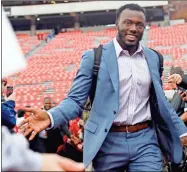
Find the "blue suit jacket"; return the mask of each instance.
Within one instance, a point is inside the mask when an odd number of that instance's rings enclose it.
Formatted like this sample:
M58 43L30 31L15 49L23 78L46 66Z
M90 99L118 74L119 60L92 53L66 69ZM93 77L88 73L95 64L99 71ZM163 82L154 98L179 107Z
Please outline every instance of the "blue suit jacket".
M14 109L15 107L15 102L11 100L1 103L1 113L2 125L3 125L9 128L10 129L12 129L16 124L16 113Z
M119 109L119 79L117 59L113 41L103 45L103 49L97 85L95 97L90 114L89 118L85 126L83 160L86 167L91 162L97 153L106 137L108 132ZM152 86L150 96L152 115L153 122L158 130L158 136L160 139L161 145L172 162L179 163L182 158L182 148L179 136L187 131L186 127L176 114L172 107L166 99L161 84L159 69L160 65L158 56L152 51L144 47L144 51L149 68L152 80ZM66 123L81 114L90 91L92 80L92 70L94 62L94 53L92 49L83 54L79 70L75 78L71 89L66 99L62 101L60 105L48 111L52 114L54 121L54 128Z

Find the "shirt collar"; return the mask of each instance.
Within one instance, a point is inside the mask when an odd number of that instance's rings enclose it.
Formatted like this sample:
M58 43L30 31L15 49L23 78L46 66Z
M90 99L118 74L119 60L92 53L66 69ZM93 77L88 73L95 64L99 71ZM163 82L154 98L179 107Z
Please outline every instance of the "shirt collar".
M114 45L116 53L117 59L119 57L122 51L124 51L126 50L123 50L119 43L118 42L116 38L116 36L113 40ZM143 47L139 42L139 45L137 51L133 54L136 54L142 52L143 52Z

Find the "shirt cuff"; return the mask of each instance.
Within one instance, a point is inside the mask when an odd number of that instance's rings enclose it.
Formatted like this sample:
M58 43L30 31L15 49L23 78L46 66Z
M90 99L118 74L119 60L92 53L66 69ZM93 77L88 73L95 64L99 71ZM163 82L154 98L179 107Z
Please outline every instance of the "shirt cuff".
M187 112L187 108L184 108L184 112Z
M180 138L186 136L187 136L187 133L183 133L185 134L180 135Z
M51 113L49 112L46 113L49 115L51 122L51 126L47 128L46 129L46 130L50 130L51 129L54 127L54 121Z

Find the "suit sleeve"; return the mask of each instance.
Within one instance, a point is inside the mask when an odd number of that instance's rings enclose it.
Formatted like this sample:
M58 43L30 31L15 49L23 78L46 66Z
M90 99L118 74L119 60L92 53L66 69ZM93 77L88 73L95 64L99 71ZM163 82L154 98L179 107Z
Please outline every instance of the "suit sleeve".
M187 75L183 75L182 77L182 81L180 85L179 83L179 86L185 89L187 89Z
M49 111L52 116L54 123L53 130L61 125L67 124L70 120L75 118L80 115L81 115L83 109L86 101L89 95L90 90L92 82L92 70L94 62L94 54L93 49L89 51L85 52L82 57L80 67L75 78L73 82L72 87L66 99L65 99L57 106Z
M12 129L16 124L16 113L14 109L15 107L15 102L11 100L10 100L8 101L7 101L1 104L2 108L1 110L2 114L2 125L4 125L8 127L10 129Z
M165 100L167 101L167 105L169 109L171 117L172 120L174 125L175 125L178 135L180 136L187 133L187 129L184 123L181 119L180 116L179 118L176 112L172 106L171 107L171 103L168 102L170 101Z

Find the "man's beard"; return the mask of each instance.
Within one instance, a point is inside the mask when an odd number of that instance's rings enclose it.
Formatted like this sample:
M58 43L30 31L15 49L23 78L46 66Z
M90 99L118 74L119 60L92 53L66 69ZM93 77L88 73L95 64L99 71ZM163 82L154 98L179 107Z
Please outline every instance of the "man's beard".
M143 34L141 36L138 40L136 44L126 44L125 40L123 40L123 35L119 29L118 27L118 33L117 33L120 40L123 45L125 45L125 47L130 48L135 47L133 46L138 46L139 42L142 40Z

